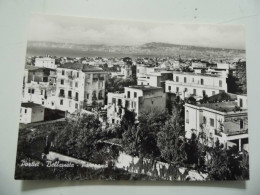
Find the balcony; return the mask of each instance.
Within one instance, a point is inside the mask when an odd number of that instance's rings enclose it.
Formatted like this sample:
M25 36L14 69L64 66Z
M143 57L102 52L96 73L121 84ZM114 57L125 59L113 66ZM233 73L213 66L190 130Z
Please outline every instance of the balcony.
M72 99L72 96L67 96L68 99Z
M59 93L59 97L65 98L65 94Z
M77 101L79 100L77 96L73 98L76 102Z

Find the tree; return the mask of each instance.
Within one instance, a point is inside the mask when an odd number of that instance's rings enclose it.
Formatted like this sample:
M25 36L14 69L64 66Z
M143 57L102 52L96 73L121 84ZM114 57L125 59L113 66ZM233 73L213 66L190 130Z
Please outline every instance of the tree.
M183 138L184 131L182 125L181 125L179 120L179 116L175 113L170 119L166 121L164 125L162 125L159 134L158 132L157 145L160 151L162 158L164 158L167 162L176 166L179 166L183 164L187 157L184 149L185 145Z
M159 150L157 146L157 135L160 129L161 125L163 125L169 116L163 111L161 110L155 109L153 110L147 110L141 113L139 117L138 118L138 124L136 125L130 125L126 124L125 128L125 132L123 134L123 145L127 152L136 156L138 155L141 158L145 157L154 159L160 156Z

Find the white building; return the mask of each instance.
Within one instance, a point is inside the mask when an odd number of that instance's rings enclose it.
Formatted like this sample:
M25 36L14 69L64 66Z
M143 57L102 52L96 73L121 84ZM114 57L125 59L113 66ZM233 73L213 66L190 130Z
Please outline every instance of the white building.
M43 121L44 119L44 107L38 104L33 103L29 102L27 103L23 103L21 104L20 113L20 123L28 124L29 123Z
M163 93L163 89L159 87L145 86L132 86L128 87L124 87L124 93L108 93L107 117L107 119L108 123L112 124L116 123L119 124L125 112L125 109L135 112L136 116L136 120L137 120L139 115L144 111L146 111L150 109L165 109L165 94Z
M226 147L237 145L239 150L243 149L248 150L248 120L247 107L238 107L238 102L223 102L219 103L210 103L197 105L185 104L185 126L186 138L190 139L193 132L200 137L200 141L204 140L204 143L210 146L214 146L217 140ZM247 104L243 102L248 100L245 99L247 98L243 98L238 100L240 104L242 102L243 106Z
M54 109L55 109L55 105L56 97L55 95L56 91L56 70L51 69L32 66L26 66L25 69L24 84L23 93L23 97L22 101L25 102L31 102L42 105L43 106L47 108Z
M137 78L146 76L146 74L157 72L160 72L165 71L168 69L166 68L156 67L152 67L145 65L141 64L137 64L136 67L137 70L136 75Z
M78 110L85 108L85 107L94 103L102 104L104 103L105 89L105 81L106 73L101 68L95 67L89 65L85 65L78 63L74 64L68 63L70 64L65 64L60 66L57 70L56 101L56 108L63 111L67 111L71 113Z
M220 76L221 75L205 74L198 74L186 72L173 72L173 79L172 81L168 80L166 82L165 91L169 93L173 93L179 96L183 99L192 95L197 99L202 99L204 95L211 96L217 94L221 92L227 92L227 86L226 77Z
M43 67L52 69L56 69L57 67L57 65L55 65L55 59L53 59L48 57L45 57L41 58L36 58L35 61L35 66L38 67Z
M143 76L142 77L138 77L137 82L138 85L148 85L156 87L163 87L161 88L165 89L165 81L168 80L172 80L173 76L172 71L165 71L161 72L155 72L146 74Z

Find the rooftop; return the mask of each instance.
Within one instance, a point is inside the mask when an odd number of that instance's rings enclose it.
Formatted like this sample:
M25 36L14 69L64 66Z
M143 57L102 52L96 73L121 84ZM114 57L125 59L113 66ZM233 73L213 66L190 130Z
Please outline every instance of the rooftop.
M45 70L56 70L54 69L43 67L39 67L28 65L26 65L25 68L26 69L30 71L34 71Z
M226 102L210 103L196 105L199 107L203 107L218 111L223 112L230 112L235 110L237 106L237 103L233 101L228 101L230 102Z
M148 85L136 85L134 86L130 86L127 88L138 89L144 91L156 90L157 89L163 89L160 87L156 87Z
M173 74L179 74L186 75L201 76L216 77L221 77L221 75L212 74L200 73L188 72L184 72L174 71Z
M21 107L32 108L41 106L39 107L43 107L39 104L37 104L30 102L26 102L28 103L21 103Z
M101 68L93 66L87 64L75 63L68 63L60 65L59 69L60 68L70 69L77 70L82 70L84 72L101 72L105 71Z

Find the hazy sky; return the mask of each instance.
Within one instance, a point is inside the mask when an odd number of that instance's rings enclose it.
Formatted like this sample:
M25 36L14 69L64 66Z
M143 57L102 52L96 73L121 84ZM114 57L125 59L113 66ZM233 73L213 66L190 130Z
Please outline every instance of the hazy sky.
M67 43L90 44L122 45L138 45L151 42L160 42L187 45L224 48L245 49L245 30L244 26L236 25L220 25L198 24L173 24L169 23L147 22L112 20L98 19L79 17L65 16L45 15L35 14L31 17L29 26L28 39L32 41L47 41Z

